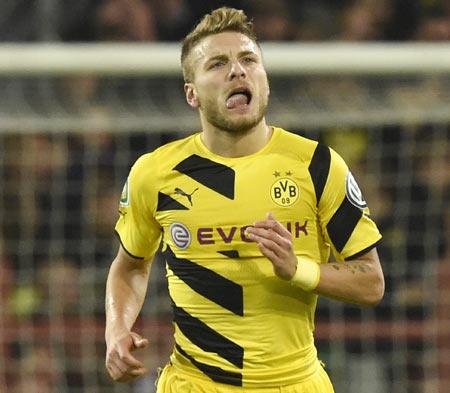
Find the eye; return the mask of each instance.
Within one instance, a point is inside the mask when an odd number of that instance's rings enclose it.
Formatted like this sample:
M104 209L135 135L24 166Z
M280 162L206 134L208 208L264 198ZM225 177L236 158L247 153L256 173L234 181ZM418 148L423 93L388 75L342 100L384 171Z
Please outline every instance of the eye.
M209 65L208 69L212 69L219 68L225 65L225 61L221 60L217 60L219 61L215 61Z
M243 58L243 62L246 64L255 63L256 61L257 60L253 57L247 56Z

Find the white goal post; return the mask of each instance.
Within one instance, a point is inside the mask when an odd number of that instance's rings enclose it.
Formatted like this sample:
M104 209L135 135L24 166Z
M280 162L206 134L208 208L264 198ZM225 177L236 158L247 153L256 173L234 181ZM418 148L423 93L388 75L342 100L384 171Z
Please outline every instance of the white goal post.
M329 74L408 74L424 73L437 74L450 72L450 43L410 43L406 44L394 43L389 44L383 43L364 44L360 43L262 43L262 47L268 72L275 75L296 74L324 75ZM85 73L107 76L142 75L180 75L180 45L173 43L123 44L102 43L93 44L0 44L0 75L63 75Z
M50 132L97 132L105 129L105 121L110 132L154 132L169 131L194 130L198 128L197 115L187 106L183 93L179 43L118 44L114 43L70 44L53 43L37 44L10 44L0 44L0 132L19 131L23 133L32 133L44 129ZM299 119L302 127L319 128L338 126L364 126L421 123L442 124L450 121L450 43L262 43L263 55L271 84L271 103L268 114L270 121L288 128L298 127ZM80 95L91 94L87 102L80 102ZM85 88L86 84L96 84L90 94ZM66 81L82 77L83 84ZM68 99L60 101L61 94Z

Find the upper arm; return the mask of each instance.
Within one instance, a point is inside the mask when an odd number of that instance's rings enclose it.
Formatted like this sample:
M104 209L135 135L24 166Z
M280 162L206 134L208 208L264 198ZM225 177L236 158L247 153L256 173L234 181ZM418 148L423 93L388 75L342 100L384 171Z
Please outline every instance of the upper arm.
M370 269L373 273L373 290L375 294L373 305L380 302L384 294L385 288L385 283L384 276L376 247L375 247L366 253L358 257L358 261L362 262L363 269L366 267Z
M117 254L110 267L107 283L107 288L113 288L124 284L128 287L129 286L137 285L142 288L145 293L149 278L152 259L137 259L132 257L120 246Z
M116 224L115 230L119 237L122 250L130 257L136 259L148 260L153 256L158 248L161 238L162 230L154 215L158 198L157 193L154 189L154 174L157 170L149 154L140 158L132 168L123 189L119 210L120 216Z
M359 256L356 260L367 263L371 268L373 270L383 276L381 263L379 257L376 246L372 248L367 252ZM348 261L350 262L353 260L351 259Z
M124 272L127 271L137 271L141 270L144 274L149 272L149 268L151 264L152 258L145 259L143 258L137 258L130 256L128 252L121 246L120 246L118 250L117 254L114 260L114 264L116 265L118 269Z

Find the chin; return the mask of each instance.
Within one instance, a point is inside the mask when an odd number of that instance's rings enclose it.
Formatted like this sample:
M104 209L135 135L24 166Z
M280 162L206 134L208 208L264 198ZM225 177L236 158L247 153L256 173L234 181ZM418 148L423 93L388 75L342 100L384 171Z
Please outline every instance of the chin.
M246 110L241 112L227 109L223 111L213 110L204 112L207 121L215 127L226 132L235 134L238 133L242 134L247 132L259 124L265 116L265 110L253 108L246 108Z
M258 118L254 116L245 116L245 117L238 119L230 119L226 127L228 131L236 133L244 133L250 130L256 126L260 123L262 118Z

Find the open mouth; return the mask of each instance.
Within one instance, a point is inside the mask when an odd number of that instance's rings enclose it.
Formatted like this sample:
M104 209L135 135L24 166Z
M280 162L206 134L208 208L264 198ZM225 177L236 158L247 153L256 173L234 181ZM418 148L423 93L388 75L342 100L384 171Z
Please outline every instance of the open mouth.
M228 109L233 109L244 106L249 105L252 99L252 95L250 90L249 89L245 87L241 87L236 89L231 92L226 101L226 105Z

